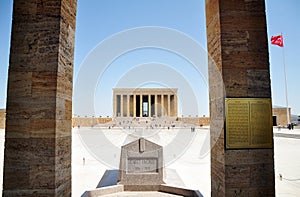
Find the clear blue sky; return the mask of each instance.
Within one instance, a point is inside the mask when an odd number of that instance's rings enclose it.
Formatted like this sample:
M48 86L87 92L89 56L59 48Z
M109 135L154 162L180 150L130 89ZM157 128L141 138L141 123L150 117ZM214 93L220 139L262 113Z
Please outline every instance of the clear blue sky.
M206 50L205 9L205 5L204 0L191 0L187 1L181 0L105 0L89 2L82 0L78 0L76 38L75 46L74 75L74 83L80 72L80 68L84 67L85 60L89 58L89 54L102 44L104 41L121 32L134 28L147 27L151 26L167 28L181 32L195 41ZM142 72L144 65L152 64L154 69L158 62L161 70L166 70L164 76L170 76L171 72L179 73L187 83L191 85L199 106L196 111L182 111L181 114L188 115L208 115L208 96L207 83L200 73L196 71L191 64L179 55L171 51L154 48L141 48L121 55L114 59L109 66L98 79L96 87L94 91L95 102L94 103L95 115L111 115L111 88L118 86L127 85L120 83L136 72ZM284 36L286 67L287 65L288 89L288 93L289 105L292 109L292 114L300 114L299 92L300 56L300 27L299 23L300 15L300 1L296 0L273 0L267 2L266 8L267 12L268 34L269 40L272 35L277 35L282 32ZM6 94L8 63L10 39L12 7L12 0L1 0L0 7L0 108L5 108L6 102ZM285 96L282 51L280 47L270 44L269 46L273 104L278 105L285 106ZM154 86L163 87L170 87L175 84L170 77L170 80L165 82L161 81L139 82L139 86L150 87ZM185 98L179 98L183 101ZM155 76L155 72L151 74ZM184 104L180 107L184 108ZM91 84L86 84L87 87ZM75 108L74 113L77 113Z

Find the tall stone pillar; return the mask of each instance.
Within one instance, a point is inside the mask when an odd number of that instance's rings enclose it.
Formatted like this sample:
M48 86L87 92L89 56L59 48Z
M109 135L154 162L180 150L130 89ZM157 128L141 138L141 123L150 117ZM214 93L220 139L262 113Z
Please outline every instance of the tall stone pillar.
M210 116L211 120L210 132L211 134L211 196L275 196L273 145L271 119L271 98L268 47L265 8L265 0L251 1L233 0L229 1L219 0L206 0L206 15L208 52L210 56L209 65ZM260 121L261 116L264 121ZM226 122L226 128L223 127Z
M171 98L169 93L168 95L168 108L167 112L169 117L171 116L171 109L170 105L171 103Z
M174 108L175 106L174 111L174 116L177 117L178 117L178 103L177 92L174 96Z
M127 106L127 117L130 117L130 95L127 95L127 104L126 102Z
M164 103L164 96L162 93L161 98L161 115L162 117L165 116L165 112Z
M117 98L115 97L117 97L114 91L113 96L113 117L117 117Z
M45 0L40 1L32 0L14 0L13 15L9 70L7 95L4 168L3 196L71 196L71 129L72 107L72 88L76 8L77 0L52 0L50 4Z

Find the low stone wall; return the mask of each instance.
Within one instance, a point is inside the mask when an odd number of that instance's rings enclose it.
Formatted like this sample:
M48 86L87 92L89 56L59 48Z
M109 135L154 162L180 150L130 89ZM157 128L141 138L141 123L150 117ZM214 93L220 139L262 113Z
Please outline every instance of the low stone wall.
M210 124L210 118L208 117L181 117L177 119L179 120L178 121L184 122L188 124L192 124L200 126L209 126Z
M94 126L100 124L104 124L109 122L112 121L112 118L88 117L73 117L72 120L72 126L75 127L79 126L88 127ZM208 117L187 117L181 118L183 117L178 117L178 121L184 122L188 124L191 124L199 126L209 126L210 124L210 118Z
M112 121L112 118L101 118L103 117L95 118L88 118L82 117L84 118L78 117L74 118L72 118L72 126L76 126L76 128L79 124L81 126L88 127L93 126L99 124L104 124L108 122ZM3 109L0 109L0 129L5 129L6 113L7 112Z
M109 122L112 121L112 118L97 117L73 117L72 120L72 126L75 127L79 126L88 127L94 126L98 124L104 124ZM192 124L200 126L209 126L210 122L210 121L209 117L187 117L181 118L183 117L179 118L178 117L178 121L182 121L188 124ZM5 110L1 109L0 110L0 129L5 129Z
M100 124L104 124L108 122L112 121L112 118L108 118L96 117L98 118L94 117L95 118L91 117L90 118L88 117L73 117L72 120L72 126L75 127L79 126L88 127L94 126Z
M6 111L4 109L0 109L0 129L5 129L6 114Z

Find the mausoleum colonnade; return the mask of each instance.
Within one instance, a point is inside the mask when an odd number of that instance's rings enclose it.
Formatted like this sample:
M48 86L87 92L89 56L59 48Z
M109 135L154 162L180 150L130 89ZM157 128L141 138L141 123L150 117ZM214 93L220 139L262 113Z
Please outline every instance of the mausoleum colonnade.
M139 88L135 89L127 88L114 88L113 91L113 105L114 117L159 117L164 116L173 117L177 117L177 110L178 106L177 95L177 89L173 88L174 89L164 88Z

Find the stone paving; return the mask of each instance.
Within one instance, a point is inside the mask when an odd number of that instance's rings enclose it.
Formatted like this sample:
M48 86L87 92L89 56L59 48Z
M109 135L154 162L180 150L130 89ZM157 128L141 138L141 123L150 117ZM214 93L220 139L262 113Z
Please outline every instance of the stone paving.
M124 197L122 196L131 197L135 197L133 196L138 197L142 196L145 197L178 197L181 195L168 194L160 192L121 192L123 193L119 193L106 195L102 196L104 197Z
M205 196L210 196L210 154L205 154L208 134L209 130L197 128L195 137L186 152L178 159L172 163L166 166L165 182L170 185L183 187L185 188L199 190ZM300 138L300 129L291 130L283 129L274 129L275 172L276 186L276 196L283 197L300 196ZM87 190L96 188L106 170L114 168L108 167L93 157L92 153L88 151L80 136L77 128L74 128L72 132L73 133L72 140L72 196L81 196ZM107 137L115 143L120 145L126 140L126 135L119 135L123 132L114 130L114 132L103 131ZM166 144L172 139L172 131L166 129L161 131L160 135L162 138L154 138L163 143L163 138L167 138ZM3 165L4 131L0 129L0 167ZM2 166L0 169L0 184L2 187L3 173ZM125 193L121 196L135 196L137 193ZM150 192L148 196L156 196ZM79 128L83 130L88 128Z

